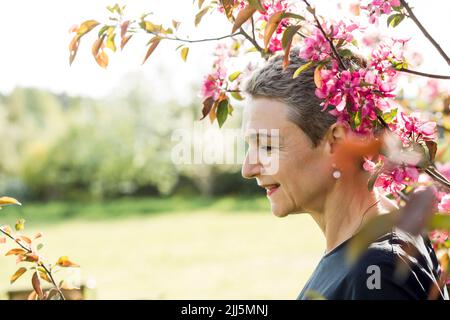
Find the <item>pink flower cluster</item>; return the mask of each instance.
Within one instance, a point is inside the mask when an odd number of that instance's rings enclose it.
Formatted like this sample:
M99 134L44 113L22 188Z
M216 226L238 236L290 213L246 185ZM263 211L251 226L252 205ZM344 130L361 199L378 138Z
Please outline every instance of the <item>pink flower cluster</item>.
M392 11L392 7L397 7L401 5L400 0L371 0L373 1L366 6L361 6L361 9L367 10L369 15L369 23L373 24L377 22L378 18L379 17L383 14L390 14Z
M320 71L321 79L321 86L316 89L316 96L325 100L322 104L324 111L329 105L336 106L329 112L337 117L340 122L349 122L353 116L359 112L359 122L354 129L357 133L368 133L372 131L374 122L377 120L377 110L384 112L391 110L388 98L394 97L393 91L396 87L391 78L385 77L376 71L369 68L363 68L353 71L345 70L341 72L338 68L337 63L333 61L331 69L323 69Z
M265 12L261 14L260 18L256 21L263 21L268 22L270 18L274 13L282 11L288 11L289 7L287 0L279 0L277 1L266 1L263 5L264 9L265 7ZM277 29L272 37L268 48L270 52L274 53L282 50L282 46L281 42L282 36L284 29L288 26L287 21L289 19L283 19L280 23Z
M419 176L419 172L417 168L413 166L403 165L405 166L395 167L391 170L385 171L380 174L375 182L374 186L379 187L385 191L391 194L395 195L405 188L405 186L409 185L418 181Z
M384 156L380 156L379 160L383 166L383 168L381 172L378 176L374 184L375 187L379 187L384 191L391 194L395 195L402 190L408 185L415 183L419 180L419 176L420 174L418 170L415 166L407 165L403 165L399 166L395 164L384 158ZM366 159L364 165L363 164L364 169L372 173L374 173L377 167L375 163L368 159Z
M229 48L225 44L219 43L216 48L214 53L215 59L213 63L213 70L208 74L204 78L201 88L201 94L203 98L211 97L216 100L219 96L221 92L223 86L225 82L226 74L226 69L224 65L226 59L229 55Z
M315 27L312 32L312 35L304 39L303 47L300 51L299 55L302 59L312 61L321 61L331 57L331 47L328 41L318 27ZM354 39L352 32L360 27L354 23L347 24L342 21L337 22L339 23L323 24L322 27L330 40L342 40L346 43L350 43Z
M395 133L399 135L404 145L409 145L413 141L417 142L426 141L433 141L437 139L436 123L432 121L424 121L420 120L420 113L414 113L407 115L400 111L396 118L396 120L391 126Z

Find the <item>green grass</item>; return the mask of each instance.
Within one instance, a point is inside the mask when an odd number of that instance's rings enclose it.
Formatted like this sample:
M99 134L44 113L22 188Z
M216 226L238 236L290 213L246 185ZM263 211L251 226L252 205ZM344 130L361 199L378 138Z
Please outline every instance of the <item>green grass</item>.
M22 202L23 206L12 206L8 207L2 218L2 224L14 224L18 217L32 221L34 225L65 222L69 219L102 220L106 219L125 218L162 214L184 211L209 211L232 212L252 211L259 212L271 209L265 197L228 197L214 198L194 197L190 198L182 197L176 197L164 198L123 198L111 201L98 202L94 201L90 202L68 202L58 201L46 203L27 203Z
M102 205L98 203L75 206L62 203L40 205L24 204L23 211L27 213L26 234L43 231L45 246L42 250L43 255L53 262L61 255L67 255L82 266L78 275L74 272L74 277L80 277L84 281L92 277L96 282L95 297L99 299L294 299L319 260L324 248L324 242L319 230L308 216L296 215L281 219L275 217L269 212L266 198L248 200L227 198L219 200L189 199L163 199L119 200ZM28 286L30 274L26 274L13 285L9 285L9 277L17 268L13 257L0 257L0 293ZM21 212L12 213L12 206L1 211L2 222ZM59 212L78 212L69 219ZM7 250L4 244L0 252Z

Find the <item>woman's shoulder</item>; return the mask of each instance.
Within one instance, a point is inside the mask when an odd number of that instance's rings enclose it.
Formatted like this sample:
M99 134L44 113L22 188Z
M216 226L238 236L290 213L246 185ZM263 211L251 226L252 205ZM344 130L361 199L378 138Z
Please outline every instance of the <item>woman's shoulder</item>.
M368 248L351 267L346 279L350 289L354 295L360 295L361 297L384 298L392 297L396 299L426 299L430 288L438 283L439 275L439 265L432 247L427 237L419 235L417 236L409 234L400 230L393 230L372 242Z

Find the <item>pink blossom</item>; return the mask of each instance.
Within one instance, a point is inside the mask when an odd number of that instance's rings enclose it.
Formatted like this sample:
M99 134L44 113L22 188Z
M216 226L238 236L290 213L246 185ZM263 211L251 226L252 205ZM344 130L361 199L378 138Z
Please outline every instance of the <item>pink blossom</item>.
M381 188L385 191L392 194L396 194L402 190L403 190L405 186L417 182L419 176L419 172L416 167L410 166L397 166L390 170L384 170L377 178L374 185Z
M372 24L376 23L379 17L383 14L390 14L392 11L392 7L397 7L401 5L400 0L371 0L373 1L366 6L361 6L361 9L366 10L368 11L369 17L369 22Z
M412 140L417 142L424 141L433 141L437 139L436 123L432 121L421 121L418 113L413 113L409 116L400 111L396 118L397 122L393 124L394 130L400 137L405 144Z
M445 231L436 230L429 232L429 236L434 248L437 249L437 247L444 244L449 238L449 233Z
M304 39L303 46L299 53L300 58L307 60L318 61L323 60L331 56L331 49L330 45L322 33L318 28L314 28L313 32L311 36Z
M449 214L450 214L450 194L445 194L440 201L438 205L438 208L440 212L445 212Z

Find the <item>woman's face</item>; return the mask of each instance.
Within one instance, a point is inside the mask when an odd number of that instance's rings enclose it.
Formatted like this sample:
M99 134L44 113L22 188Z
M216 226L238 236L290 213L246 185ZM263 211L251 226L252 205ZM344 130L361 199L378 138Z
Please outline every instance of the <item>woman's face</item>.
M247 115L244 125L244 135L249 147L242 167L242 175L246 178L255 178L258 185L264 188L271 204L271 209L274 215L281 217L294 213L319 211L323 207L325 195L333 180L329 148L324 141L315 148L308 136L296 125L287 119L287 106L281 102L266 98L255 98L250 101L246 111Z

